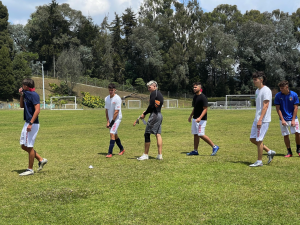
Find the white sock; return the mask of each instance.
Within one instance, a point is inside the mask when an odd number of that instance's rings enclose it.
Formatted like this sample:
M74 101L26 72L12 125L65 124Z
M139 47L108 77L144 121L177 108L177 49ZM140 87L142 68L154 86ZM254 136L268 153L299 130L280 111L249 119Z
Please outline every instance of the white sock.
M257 160L258 163L262 163L262 160Z

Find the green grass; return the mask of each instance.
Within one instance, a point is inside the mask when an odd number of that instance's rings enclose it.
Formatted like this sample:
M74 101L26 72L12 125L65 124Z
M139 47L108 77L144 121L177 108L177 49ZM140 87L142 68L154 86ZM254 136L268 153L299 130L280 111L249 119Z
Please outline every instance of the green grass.
M1 111L1 136L0 161L1 165L0 178L0 224L296 224L300 224L299 179L299 165L300 157L284 158L286 152L279 126L276 111L272 112L272 121L265 140L266 145L277 152L273 162L268 166L266 154L263 159L265 166L258 168L251 168L247 165L256 161L257 155L256 147L248 141L255 110L226 111L222 110L209 110L206 134L221 148L216 156L211 157L211 147L200 141L200 156L189 157L185 154L193 149L193 137L190 132L190 125L187 121L191 109L163 110L164 119L162 129L164 160L158 162L155 158L157 153L155 137L151 136L152 144L150 151L151 158L147 161L139 161L135 159L143 153L144 138L143 134L145 127L142 123L133 128L132 123L143 110L123 110L123 119L119 129L119 135L126 150L125 156L117 156L118 148L114 147L114 157L105 159L109 143L109 133L105 126L105 110L65 111L41 111L40 118L41 127L34 147L40 155L48 159L48 163L41 172L27 177L20 177L18 174L27 168L28 156L19 146L19 137L23 125L22 111ZM292 149L295 153L294 137L291 136ZM89 165L93 165L94 169L88 169ZM38 166L35 161L35 171Z

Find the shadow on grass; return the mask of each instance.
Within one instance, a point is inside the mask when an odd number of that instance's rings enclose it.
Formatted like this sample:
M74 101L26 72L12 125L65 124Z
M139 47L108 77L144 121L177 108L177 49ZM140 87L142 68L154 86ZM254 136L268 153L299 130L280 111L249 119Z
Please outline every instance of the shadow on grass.
M181 154L185 154L186 156L191 157L199 157L212 156L210 155L201 155L203 154L195 155L186 155L186 154L190 152L181 152ZM216 155L215 154L215 156L216 156Z
M14 172L18 173L18 174L26 171L26 169L23 169L19 170L13 170L10 172Z
M97 154L106 156L108 153L97 153ZM117 154L112 154L113 156Z
M276 153L274 157L281 156L285 156L285 154L280 154ZM266 153L262 155L266 156L269 154Z
M126 158L129 159L133 159L139 161L146 161L144 160L137 160L137 158L141 157L139 156L135 156L132 158ZM156 157L150 156L149 155L149 159L156 159Z
M246 165L250 166L248 165L253 164L253 162L239 161L229 161L232 163L237 163Z

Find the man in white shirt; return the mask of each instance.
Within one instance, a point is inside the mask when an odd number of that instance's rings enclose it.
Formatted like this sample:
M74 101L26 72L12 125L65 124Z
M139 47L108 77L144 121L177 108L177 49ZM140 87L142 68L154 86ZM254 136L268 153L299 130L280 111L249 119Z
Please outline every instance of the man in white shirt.
M116 143L120 149L119 155L123 155L125 151L125 150L122 145L117 133L117 130L121 122L122 116L121 108L121 104L122 102L120 97L116 94L115 95L116 89L115 85L112 83L108 85L109 94L105 99L105 109L107 122L106 127L110 129L110 143L108 153L106 156L107 158L111 158L112 156L113 149L115 144Z
M263 150L268 151L268 165L272 161L274 156L276 153L275 151L271 150L263 144L263 140L266 133L269 127L269 124L271 121L272 94L271 90L265 85L266 79L264 72L260 71L253 73L252 77L254 85L258 88L255 93L256 103L256 112L254 121L252 127L250 137L250 141L257 146L258 154L258 159L255 163L250 165L250 167L254 167L263 166L262 160Z

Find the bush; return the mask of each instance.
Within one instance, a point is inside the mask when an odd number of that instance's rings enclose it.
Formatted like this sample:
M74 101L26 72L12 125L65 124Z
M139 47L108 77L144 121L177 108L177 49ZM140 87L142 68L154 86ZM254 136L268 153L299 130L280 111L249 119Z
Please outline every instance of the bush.
M104 108L105 104L105 101L99 97L90 95L90 93L88 92L82 92L83 96L84 95L82 99L82 104L88 107L93 108Z

